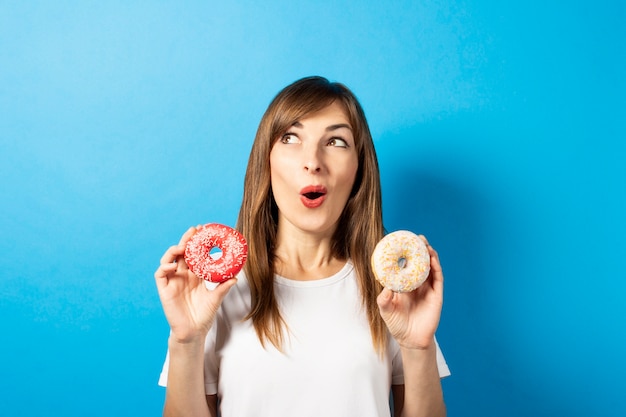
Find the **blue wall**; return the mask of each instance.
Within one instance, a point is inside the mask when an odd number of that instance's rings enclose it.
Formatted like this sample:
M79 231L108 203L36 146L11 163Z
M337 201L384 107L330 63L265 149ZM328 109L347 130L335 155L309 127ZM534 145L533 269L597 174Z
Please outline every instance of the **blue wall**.
M162 253L190 225L211 221L234 224L240 200L243 174L254 131L267 103L280 88L299 77L316 73L344 82L358 94L366 110L379 153L383 181L386 225L389 230L404 228L427 234L440 253L446 273L446 300L438 337L454 375L443 383L450 416L625 416L626 288L626 89L625 2L539 1L396 1L364 6L355 1L332 0L306 4L250 2L104 2L60 1L0 2L0 172L2 195L0 210L0 323L0 401L4 414L15 416L147 416L160 414L164 391L155 385L166 348L167 328L151 277Z

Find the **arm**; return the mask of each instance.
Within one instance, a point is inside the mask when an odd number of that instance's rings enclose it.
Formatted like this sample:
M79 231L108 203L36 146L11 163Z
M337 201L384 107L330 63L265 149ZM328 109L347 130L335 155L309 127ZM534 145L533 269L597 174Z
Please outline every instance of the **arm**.
M167 387L163 415L180 417L185 416L216 416L216 401L205 395L204 382L204 345L206 336L214 321L218 309L223 299L236 280L232 279L221 284L214 290L210 291L205 287L204 282L188 269L183 257L186 243L195 232L196 228L190 228L183 236L178 245L170 247L162 257L160 266L155 273L156 284L163 309L171 329L168 345L170 358Z
M391 334L399 343L403 362L405 381L404 386L393 386L395 416L408 417L429 416L427 417L445 416L446 412L436 359L436 346L433 338L439 322L443 300L443 274L436 251L427 243L431 258L431 272L429 278L421 287L410 293L395 293L385 288L378 297L379 310Z
M394 416L398 417L403 416L446 416L446 410L436 360L436 349L433 342L432 348L421 351L406 351L402 347L402 355L405 372L405 385L397 385L392 387L394 410Z
M186 343L179 343L171 336L168 343L170 358L168 377L163 414L164 417L184 416L215 417L210 411L205 393L203 369L204 341L197 341Z

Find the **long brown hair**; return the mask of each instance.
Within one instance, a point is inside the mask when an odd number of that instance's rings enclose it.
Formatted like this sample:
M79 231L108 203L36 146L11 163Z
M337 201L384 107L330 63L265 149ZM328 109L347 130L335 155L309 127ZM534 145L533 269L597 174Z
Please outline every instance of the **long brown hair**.
M246 318L251 320L263 346L268 339L278 350L282 347L286 325L279 311L274 292L274 250L277 231L278 211L271 188L269 155L273 145L284 132L297 121L337 101L343 105L353 129L358 159L358 170L352 191L332 239L332 248L334 255L341 259L351 258L356 271L363 304L369 320L373 344L379 353L384 351L387 339L385 326L379 314L376 299L382 288L373 276L370 260L375 244L383 237L381 190L378 163L370 131L362 108L354 94L342 84L329 81L321 77L308 77L299 80L281 90L272 101L261 120L252 148L244 181L243 199L236 227L248 240L248 259L244 269L251 291L251 310Z

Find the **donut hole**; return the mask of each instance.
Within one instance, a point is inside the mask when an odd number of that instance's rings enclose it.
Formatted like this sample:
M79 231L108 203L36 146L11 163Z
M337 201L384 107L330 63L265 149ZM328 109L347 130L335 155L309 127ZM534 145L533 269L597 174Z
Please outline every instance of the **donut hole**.
M405 268L407 264L407 259L403 256L402 256L398 258L397 263L398 267L401 269Z
M213 246L209 251L209 255L212 259L216 260L220 259L223 255L222 249L217 246Z

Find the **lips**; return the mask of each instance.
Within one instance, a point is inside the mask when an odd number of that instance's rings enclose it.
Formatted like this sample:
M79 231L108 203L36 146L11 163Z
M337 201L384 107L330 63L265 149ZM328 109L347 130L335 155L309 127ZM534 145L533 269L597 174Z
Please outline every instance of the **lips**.
M308 208L315 208L320 206L324 202L327 191L325 187L321 185L312 185L303 188L300 192L301 198L302 203Z

